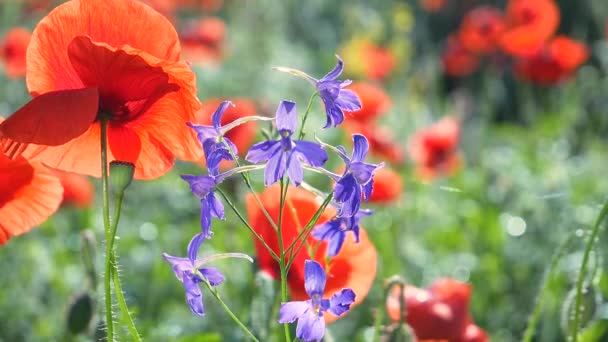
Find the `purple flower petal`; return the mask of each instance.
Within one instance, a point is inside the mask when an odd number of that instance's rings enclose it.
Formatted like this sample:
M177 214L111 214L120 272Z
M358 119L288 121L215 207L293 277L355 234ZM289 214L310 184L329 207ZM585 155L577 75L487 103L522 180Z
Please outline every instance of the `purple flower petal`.
M248 161L252 163L259 163L268 161L269 159L279 151L281 146L279 141L266 141L255 144L251 147L247 154L245 158Z
M212 122L214 127L218 129L221 127L221 118L224 112L228 107L229 106L234 104L230 101L223 101L218 107L212 116Z
M354 111L359 110L363 107L360 100L356 93L351 90L347 89L341 89L338 97L336 98L335 103L338 107L344 111Z
M184 258L172 256L164 252L161 256L171 264L173 271L175 275L178 280L183 281L184 274L187 270L192 269L193 265L191 260L187 258Z
M362 162L365 158L369 150L369 144L367 139L364 135L358 134L353 134L353 140L354 144L352 162Z
M208 198L203 198L200 202L201 206L200 215L200 222L202 233L206 239L210 239L213 235L211 231L211 220L212 222L211 213L211 208L208 201Z
M323 338L325 331L325 321L322 315L314 314L314 311L307 311L299 318L296 330L296 336L300 339L304 341L319 341Z
M343 289L339 292L338 292L331 297L328 311L329 311L338 317L350 309L350 305L355 301L355 292L351 289Z
M328 159L328 155L326 151L318 144L310 141L297 140L294 141L295 145L295 149L298 153L299 157L310 166L319 167L325 164Z
M372 177L363 187L363 192L365 200L368 201L370 197L373 190L373 187L374 181Z
M214 189L216 185L216 181L214 177L205 175L201 176L189 175L180 175L181 178L187 182L188 182L192 193L199 199L205 197L208 193Z
M350 165L349 170L353 175L359 184L363 185L369 182L372 178L373 174L378 167L376 165L360 162L352 162Z
M275 183L284 175L286 166L286 162L285 153L280 151L276 153L269 159L265 169L264 180L266 186L269 186Z
M292 302L282 303L280 307L278 323L291 323L303 315L306 311L310 309L310 303L306 301L294 301Z
M339 180L338 180L334 186L334 197L337 202L342 203L346 201L353 196L354 191L358 186L357 182L355 178L352 174L346 174Z
M199 271L207 281L209 281L210 285L215 286L217 286L222 283L225 279L223 275L217 268L213 267L203 267L198 269Z
M279 105L276 114L276 125L278 130L281 131L285 130L293 134L297 127L297 116L296 103L294 102L282 100Z
M225 219L225 213L223 203L214 195L216 194L212 192L208 195L207 199L211 215L222 220Z
M188 245L187 250L188 257L193 264L197 258L198 252L203 242L204 242L205 236L203 233L199 233L194 236L190 241Z
M326 280L326 275L324 270L321 265L317 262L312 260L306 260L304 267L304 283L306 291L310 297L317 296L322 297L325 288Z
M303 173L303 168L300 162L297 158L298 154L293 152L288 154L287 161L287 174L292 183L296 186L298 186L302 183L304 174Z
M336 106L333 100L328 98L321 95L323 101L326 109L327 119L325 126L322 128L335 127L341 124L344 120L344 113L340 108Z
M333 257L337 255L340 251L343 245L345 239L346 233L345 231L338 231L332 238L329 242L327 249L326 254L329 257Z
M215 127L195 124L191 123L187 123L188 126L195 130L197 134L197 138L202 146L208 140L214 140L220 135L218 131Z
M340 57L336 56L338 60L338 61L335 67L328 73L319 80L319 82L322 82L330 80L335 80L339 77L343 70L343 61Z
M183 283L185 291L186 300L192 312L196 315L200 316L204 316L205 312L204 309L202 293L195 279L197 279L185 274L183 278Z
M318 240L330 240L340 229L340 219L333 219L331 220L316 226L312 232L311 235Z

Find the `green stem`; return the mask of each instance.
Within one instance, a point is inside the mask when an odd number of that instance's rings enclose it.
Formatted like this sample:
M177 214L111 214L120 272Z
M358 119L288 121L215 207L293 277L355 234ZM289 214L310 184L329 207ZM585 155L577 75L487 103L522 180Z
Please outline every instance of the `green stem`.
M561 243L558 249L552 258L550 265L543 278L541 286L538 293L535 306L528 322L528 325L524 333L523 342L531 342L538 324L544 303L545 294L549 286L549 282L552 278L559 262L566 252L569 245L575 235L571 234L566 240Z
M283 240L282 235L282 230L283 214L287 193L288 185L285 185L285 177L282 177L280 181L280 194L281 192L280 201L277 236L278 237L279 255L280 259L279 262L280 272L281 294L281 301L284 303L288 301L287 296L287 271L285 259L286 255L284 248ZM286 341L290 341L291 339L290 335L289 324L285 323L284 326L284 330Z
M110 219L108 175L107 148L107 120L103 117L100 121L101 159L102 191L102 213L104 226L106 245L105 261L104 288L106 319L106 334L108 342L114 341L113 336L113 319L112 308L111 285L111 270L110 266L111 252L111 228Z
M318 94L318 92L314 92L310 98L308 103L307 108L304 114L301 125L300 130L299 136L299 140L302 140L306 133L305 128L306 122L309 114L311 110L313 101L314 99Z
M211 285L207 280L203 278L205 284L211 293L217 300L226 312L232 319L246 334L248 336L254 341L259 342L259 341L253 334L238 318L230 309L220 297L218 292Z
M580 322L580 309L583 291L583 285L585 278L588 261L595 242L600 231L601 224L608 213L608 200L602 208L599 215L596 220L590 237L585 248L582 262L579 271L577 282L576 291L575 304L572 328L570 336L570 342L576 342L578 338L578 330Z

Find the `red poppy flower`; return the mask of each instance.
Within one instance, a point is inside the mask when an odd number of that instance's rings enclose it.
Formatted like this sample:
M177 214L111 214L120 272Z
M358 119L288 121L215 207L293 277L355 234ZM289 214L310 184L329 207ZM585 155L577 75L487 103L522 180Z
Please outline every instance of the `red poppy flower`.
M236 146L240 155L245 155L247 151L254 141L257 133L258 126L255 121L250 121L234 128L227 132L226 137L232 141ZM234 121L242 117L256 115L257 110L255 104L248 99L244 98L229 99L233 102L234 106L230 106L224 111L221 122L222 126ZM224 99L214 98L203 102L201 110L197 113L196 120L196 124L208 125L212 125L211 116Z
M486 336L483 331L473 324L468 308L472 290L470 285L450 279L438 279L427 289L420 289L409 285L404 288L403 305L405 305L406 321L413 331L419 341L430 340L443 340L463 342L468 341L486 341L479 338ZM400 313L399 304L399 294L400 290L398 286L394 286L390 291L386 303L389 316L393 321L398 321Z
M21 157L12 160L0 153L0 245L5 244L11 237L25 233L43 222L56 211L60 204L63 190L59 180L54 173L39 163L32 163Z
M536 53L542 46L556 31L558 27L560 19L560 12L554 0L509 0L506 10L506 17L505 19L507 28L501 39L501 45L504 51L508 54L516 56L528 56Z
M58 171L56 174L59 178L63 191L62 205L72 205L79 208L85 208L91 206L94 200L94 187L90 180L84 176L76 174Z
M369 199L370 202L379 203L388 203L397 200L401 194L403 189L403 182L401 176L390 168L385 167L377 170L374 177L374 183L373 190Z
M409 149L412 160L417 164L417 173L422 179L431 180L442 175L449 175L458 169L461 165L461 158L457 150L460 137L460 123L456 117L446 117L431 126L416 132L411 139Z
M351 288L356 294L356 299L353 306L358 305L366 296L370 289L375 277L377 262L377 252L369 240L365 231L360 229L360 243L355 243L353 235L348 233L341 251L329 263L326 268L327 274L327 283L324 292L329 296L343 288ZM283 216L282 234L284 246L289 246L299 234L300 229L307 224L321 204L314 195L302 189L290 187L287 196L287 203L284 209ZM304 289L304 261L312 258L325 266L325 258L326 242L320 243L310 236L307 240L308 246L313 250L318 247L317 252L313 258L309 256L306 244L296 256L288 275L288 284L290 293L293 300L303 300L309 298ZM277 254L279 250L276 232L272 227L257 205L252 195L248 195L246 199L247 211L249 221L256 231ZM275 222L278 221L280 193L280 187L276 185L266 189L259 197L262 203ZM257 260L261 268L277 280L279 276L279 266L271 257L262 245L256 239L256 248ZM335 210L327 208L320 218L319 223L325 222L335 215ZM325 319L328 323L338 319L333 314L325 313Z
M22 77L25 73L26 69L26 52L30 40L31 34L27 29L17 27L12 29L7 32L0 46L0 59L3 59L5 72L9 77L14 78Z
M355 82L347 89L354 91L358 96L361 101L362 107L360 110L351 112L345 112L345 116L348 120L352 120L364 123L372 121L389 110L391 106L391 99L385 91L380 87L374 84L365 82Z
M446 4L448 0L419 0L419 3L423 9L429 12L437 12L441 10Z
M361 124L357 122L347 121L343 125L349 136L355 133L359 133L365 135L370 145L370 152L382 160L397 165L404 163L405 159L405 153L401 146L395 141L390 130L370 123Z
M183 31L180 35L184 51L185 58L191 62L196 63L214 62L220 60L223 55L223 43L225 39L226 29L224 21L219 18L213 17L209 17L201 20L192 25Z
M187 64L179 61L180 45L176 31L167 19L142 3L131 0L110 0L106 1L74 0L60 5L43 18L33 32L27 55L27 85L33 99L0 125L0 147L12 157L20 153L58 169L100 177L100 115L108 117L108 159L130 162L135 165L135 177L143 179L155 178L165 173L172 167L175 157L187 160L198 160L202 153L193 131L186 126L186 122L193 121L200 104L196 97L195 78Z
M565 36L557 36L540 50L535 54L529 57L523 57L515 61L514 70L515 74L521 78L541 85L553 85L568 78L577 68L587 60L589 52L585 44L573 40Z
M476 70L479 64L479 57L467 49L460 40L457 35L452 35L448 37L442 56L442 65L445 73L451 76L461 77L470 75Z
M489 54L495 52L500 38L504 30L504 24L502 14L499 9L489 6L482 6L468 12L462 21L459 33L459 37L460 41L465 48L471 52L479 54Z
M362 59L364 62L364 70L365 74L368 79L381 81L387 78L393 71L396 65L397 61L396 57L390 49L378 46L369 42L368 42L362 46Z

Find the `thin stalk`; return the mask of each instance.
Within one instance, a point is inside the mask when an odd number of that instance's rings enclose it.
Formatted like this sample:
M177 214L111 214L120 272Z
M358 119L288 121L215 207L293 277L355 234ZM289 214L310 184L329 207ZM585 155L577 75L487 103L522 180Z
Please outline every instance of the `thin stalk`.
M113 320L112 307L111 284L111 256L112 252L111 245L111 229L110 219L108 175L107 148L107 121L105 118L101 118L100 122L101 158L102 192L102 213L104 226L106 245L105 262L104 287L106 318L106 335L109 342L114 341L113 336Z
M232 319L242 330L249 337L256 342L260 342L253 334L238 318L230 309L221 298L218 293L216 289L215 290L205 278L203 281L211 293L216 299L222 307L226 312Z
M266 249L275 261L279 262L279 257L257 232L253 228L249 223L243 216L226 194L220 189L216 187L216 191L220 193L226 203L232 208L234 212L241 221L250 231L255 237Z
M590 255L600 230L601 224L608 213L608 201L606 201L599 214L594 225L591 235L584 250L583 259L580 267L577 281L575 303L573 322L569 341L576 342L578 338L578 330L580 322L580 308L582 299L583 285L585 278L586 270Z
M528 322L528 325L524 333L523 342L531 342L538 324L544 303L545 295L549 285L549 282L553 276L559 262L566 252L567 248L574 237L574 233L570 235L566 240L562 242L553 256L549 267L544 275L536 300L535 306Z
M313 101L314 99L318 94L318 92L314 92L311 96L308 103L306 110L303 117L300 129L299 138L297 139L302 140L306 133L305 128L305 127L308 116L311 110Z
M280 272L281 294L281 300L283 303L287 302L287 279L286 256L283 243L282 233L283 213L287 192L288 185L285 185L285 177L282 177L280 181L280 202L278 222L278 227L277 234L279 250L280 254L279 255L280 259L279 262ZM286 341L290 341L291 339L290 335L289 324L285 323L284 326L284 330Z

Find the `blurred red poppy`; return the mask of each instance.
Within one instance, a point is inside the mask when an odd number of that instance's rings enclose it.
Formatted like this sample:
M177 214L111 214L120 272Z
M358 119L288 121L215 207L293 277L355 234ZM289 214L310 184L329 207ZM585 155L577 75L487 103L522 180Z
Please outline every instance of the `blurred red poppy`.
M223 45L226 33L226 28L223 20L215 17L207 17L186 28L180 35L185 57L189 62L196 63L214 62L218 61L223 57L224 51Z
M377 263L377 254L376 250L369 240L365 231L360 229L360 243L355 243L353 235L348 233L340 253L330 260L326 268L327 278L325 292L328 297L343 288L351 288L356 293L355 306L362 302L371 288L376 273ZM283 213L282 235L284 246L288 247L298 235L300 230L307 224L322 203L312 194L300 188L289 187L287 194L287 201ZM325 265L325 258L326 242L321 243L309 236L307 243L296 256L288 275L288 284L290 293L293 300L303 300L309 298L304 289L304 260L311 259L318 261L321 265ZM247 211L249 221L256 231L275 252L279 253L277 234L256 203L252 195L248 195L246 199ZM276 223L279 213L280 187L276 185L266 189L259 197L264 207ZM255 240L257 259L261 269L277 280L279 277L279 267L261 244ZM328 207L320 217L319 223L325 222L335 215L335 210ZM338 317L326 312L325 317L326 322L334 322ZM308 253L308 249L313 250L318 247L317 252L312 259Z
M100 177L101 172L100 149L100 116L108 117L108 159L130 162L135 165L135 178L150 179L164 174L172 167L175 157L187 160L199 160L202 151L193 131L186 126L186 122L193 121L200 104L196 97L195 76L185 62L179 62L180 46L176 31L167 19L144 4L133 0L111 0L103 1L83 0L67 2L59 6L41 20L32 35L27 55L27 87L34 98L0 125L0 145L7 155L15 156L21 153L28 158L32 157L53 168Z
M441 10L446 4L448 0L419 0L419 3L423 9L429 12L437 12Z
M516 56L529 56L535 54L543 45L556 31L558 27L560 19L560 14L559 9L554 0L509 0L506 10L506 15L505 20L507 28L501 39L501 46L505 53Z
M460 137L460 123L458 119L454 117L446 117L429 127L420 130L414 134L410 141L409 150L412 159L416 164L418 176L425 180L431 180L439 176L451 174L461 167L461 158L458 152L458 145Z
M460 41L464 47L471 52L479 54L490 54L496 51L499 40L504 31L504 25L502 13L499 9L491 6L481 6L470 11L464 18L461 24L459 32L459 37Z
M8 31L0 44L0 58L3 62L6 75L12 78L18 78L25 75L26 67L26 53L31 35L30 31L24 28L16 27Z
M87 177L77 174L65 172L57 171L56 174L59 178L63 191L62 205L71 205L80 208L85 208L91 206L94 200L94 188L92 182Z
M411 328L419 341L432 340L443 340L463 342L468 341L487 341L487 335L479 328L473 324L468 308L472 290L470 285L450 279L438 279L427 289L420 289L413 286L405 286L402 302L405 307L405 320ZM389 292L386 303L387 311L392 321L399 321L400 312L399 286L394 286Z
M392 102L388 94L380 87L374 84L366 82L354 82L348 89L353 91L357 94L361 101L362 107L360 110L351 112L345 112L345 116L347 120L352 120L364 123L374 120L381 115L386 113L390 109Z
M566 79L582 64L588 59L589 52L585 44L580 42L575 41L565 36L557 36L551 41L544 45L542 49L535 54L529 57L523 57L516 60L514 66L514 72L522 79L541 85L553 85Z
M447 39L441 58L442 58L442 65L445 73L451 76L461 77L470 75L476 70L479 64L479 57L467 49L460 40L458 35L450 35Z
M398 173L387 167L385 167L377 170L374 177L374 181L373 190L369 199L370 202L379 203L388 203L397 200L403 191L403 182L401 177Z
M233 128L225 135L235 144L240 155L245 155L255 139L257 132L258 126L255 121L250 121ZM221 122L222 126L234 121L242 117L256 115L256 106L251 100L244 98L235 98L229 100L233 102L234 106L230 106L224 111ZM202 109L196 114L196 123L204 125L212 125L211 117L213 113L225 99L213 98L203 102Z
M380 159L384 161L395 165L399 165L405 163L405 153L401 145L395 141L391 130L383 127L378 126L372 123L367 123L363 124L352 121L346 121L343 125L349 136L355 133L359 133L365 135L370 145L370 153Z
M32 163L21 157L12 160L0 153L0 245L5 244L11 237L25 233L43 222L56 211L60 204L63 190L59 180L54 173L39 163Z
M397 61L396 57L390 49L378 46L370 42L363 45L362 54L362 59L364 62L364 70L365 74L368 79L380 81L386 79L392 73L395 68Z

